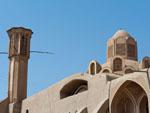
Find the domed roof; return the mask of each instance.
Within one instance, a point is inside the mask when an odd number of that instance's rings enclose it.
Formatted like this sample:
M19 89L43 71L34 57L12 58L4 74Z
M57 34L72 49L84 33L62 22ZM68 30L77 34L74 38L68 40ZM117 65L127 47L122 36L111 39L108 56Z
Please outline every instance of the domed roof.
M129 33L124 30L118 30L113 36L112 38L125 37L123 38L130 37L131 37Z
M115 44L114 43L114 40L117 40L119 38L123 38L127 41L129 39L133 40L135 43L136 41L127 31L120 29L110 38L109 38L107 42L108 46L111 45Z

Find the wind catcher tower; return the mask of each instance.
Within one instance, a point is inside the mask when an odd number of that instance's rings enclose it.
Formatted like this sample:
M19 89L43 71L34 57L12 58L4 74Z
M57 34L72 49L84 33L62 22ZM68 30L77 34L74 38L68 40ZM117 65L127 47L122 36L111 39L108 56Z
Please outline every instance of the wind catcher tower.
M26 98L27 96L27 80L28 64L28 60L30 56L30 41L32 33L33 32L29 29L24 28L20 27L16 28L15 26L14 28L12 28L7 31L9 36L10 41L9 46L9 82L8 90L9 108L9 113L19 113L21 112L21 108L22 100Z

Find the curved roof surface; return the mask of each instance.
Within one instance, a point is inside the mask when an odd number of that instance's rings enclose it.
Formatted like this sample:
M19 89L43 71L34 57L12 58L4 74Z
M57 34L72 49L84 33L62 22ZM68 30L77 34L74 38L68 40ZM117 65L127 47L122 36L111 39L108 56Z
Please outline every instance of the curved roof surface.
M118 30L113 36L112 38L125 37L126 38L127 37L131 37L129 33L124 30Z

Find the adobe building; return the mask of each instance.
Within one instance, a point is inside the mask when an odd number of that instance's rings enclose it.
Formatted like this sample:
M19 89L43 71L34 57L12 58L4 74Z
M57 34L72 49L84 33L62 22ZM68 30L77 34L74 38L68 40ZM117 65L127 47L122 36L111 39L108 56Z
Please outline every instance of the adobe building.
M150 57L144 57L140 63L138 60L138 54L137 43L135 39L127 32L123 30L119 30L108 40L107 47L107 60L105 64L100 64L94 60L90 62L88 69L84 73L80 73L72 75L42 91L30 97L27 97L27 80L28 60L30 56L30 41L32 33L30 29L20 27L18 28L12 28L7 31L10 40L9 47L9 78L8 97L0 102L0 113L150 113L150 68Z

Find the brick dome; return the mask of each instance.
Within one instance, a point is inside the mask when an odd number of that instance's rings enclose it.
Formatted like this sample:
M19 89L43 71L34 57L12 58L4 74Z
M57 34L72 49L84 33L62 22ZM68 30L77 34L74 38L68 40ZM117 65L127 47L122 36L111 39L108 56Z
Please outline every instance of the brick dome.
M137 44L135 40L129 33L124 30L119 30L108 40L108 44L107 48L108 46L107 55L107 61L108 61L114 57L117 56L119 56L123 58L133 60L137 60Z

